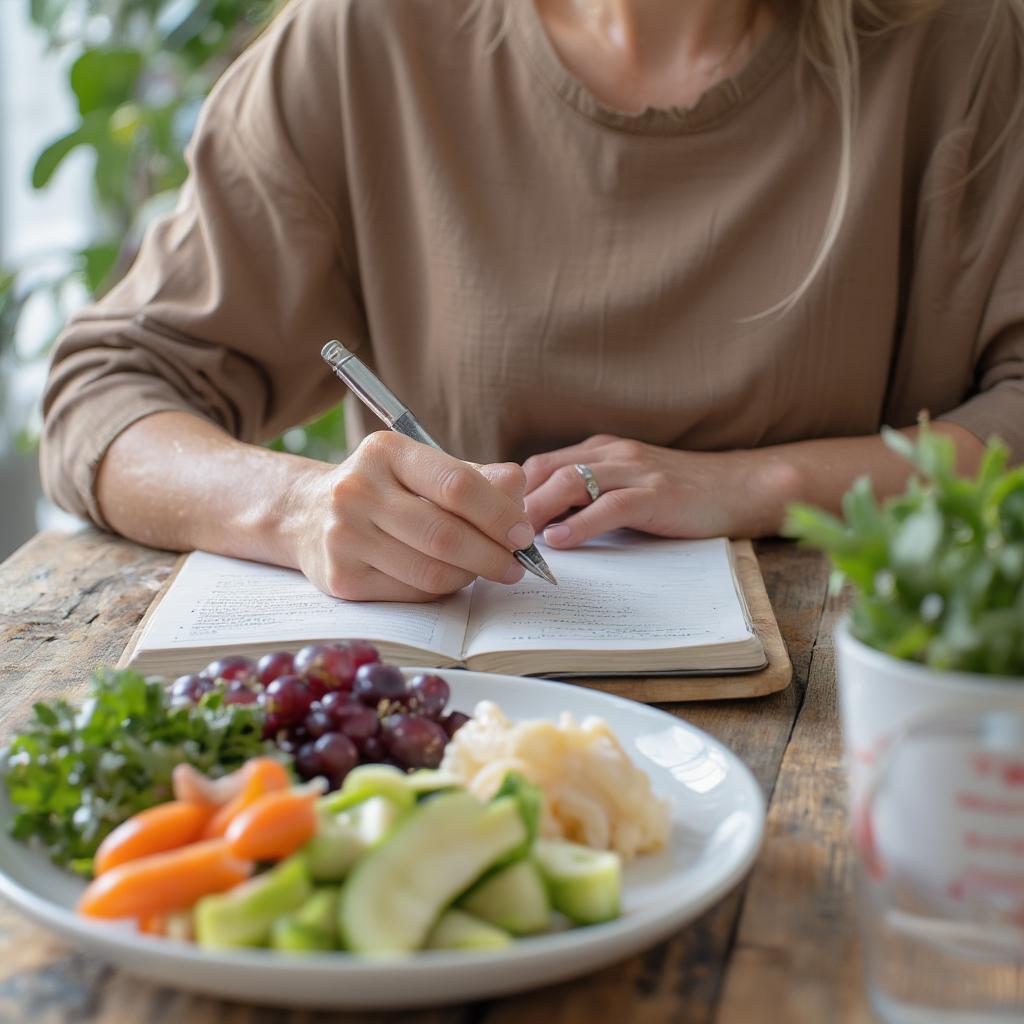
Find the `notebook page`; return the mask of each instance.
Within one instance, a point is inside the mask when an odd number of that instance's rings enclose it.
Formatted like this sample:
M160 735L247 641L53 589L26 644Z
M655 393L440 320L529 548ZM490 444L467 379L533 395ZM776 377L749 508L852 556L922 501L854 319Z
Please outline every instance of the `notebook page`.
M470 601L468 590L431 603L348 602L326 596L297 571L200 552L191 553L152 617L137 649L171 649L267 642L294 642L312 639L359 638L403 644L458 660L461 653Z
M693 541L663 540L621 530L570 551L559 551L537 543L560 584L556 588L530 575L511 588L481 580L475 582L466 645L466 657L493 651L581 649L610 650L676 648L742 641L753 634L738 595L730 563L728 541L721 538Z

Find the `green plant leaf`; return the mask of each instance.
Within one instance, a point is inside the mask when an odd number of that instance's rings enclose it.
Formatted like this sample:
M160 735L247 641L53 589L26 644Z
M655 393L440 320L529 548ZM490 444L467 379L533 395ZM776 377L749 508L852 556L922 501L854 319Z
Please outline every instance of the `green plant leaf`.
M999 440L989 442L979 471L972 480L955 476L955 450L950 438L933 433L924 421L915 440L888 430L885 440L915 466L921 475L910 477L905 491L877 506L864 482L859 480L843 499L844 518L839 520L824 511L797 505L788 510L786 533L829 553L834 576L849 581L857 591L851 611L851 629L860 640L895 657L919 661L938 669L993 673L1024 677L1024 467L1007 470L1008 452Z
M909 516L899 525L894 534L891 547L891 559L894 567L907 571L917 572L926 571L937 554L943 535L943 519L934 503L930 503L918 511Z
M30 0L29 9L30 17L33 23L42 28L49 34L53 36L66 9L66 0Z
M86 287L94 294L99 293L104 282L115 265L119 252L119 246L112 242L94 244L80 251L78 255L83 264Z
M88 49L72 65L69 78L71 87L78 101L79 111L83 117L98 110L109 110L117 108L133 99L137 83L143 67L143 56L139 51L126 49Z
M915 447L913 439L900 431L884 426L881 431L882 438L888 447L908 460L913 462L915 455Z
M47 185L62 162L75 148L86 143L86 139L79 128L53 141L39 154L33 167L31 181L33 188L42 189Z

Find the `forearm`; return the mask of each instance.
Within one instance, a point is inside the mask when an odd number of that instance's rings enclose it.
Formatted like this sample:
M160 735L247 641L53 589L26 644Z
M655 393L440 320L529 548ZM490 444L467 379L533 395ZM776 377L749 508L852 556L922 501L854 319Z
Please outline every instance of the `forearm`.
M297 567L295 536L300 524L294 497L304 485L334 468L315 461L239 442L208 421L185 413L164 412L139 420L116 438L101 463L96 482L96 496L106 521L119 533L142 544L174 550L202 549L233 556Z
M856 479L865 475L871 478L875 494L880 499L903 491L913 471L905 459L890 449L879 435L812 440L735 453L748 464L755 489L761 491L763 519L753 533L763 535L778 532L784 522L786 506L793 501L802 501L835 512L840 510L842 497ZM932 432L950 436L956 447L958 472L973 475L980 463L985 445L960 425L940 421L931 425ZM917 427L901 431L912 437L917 434Z

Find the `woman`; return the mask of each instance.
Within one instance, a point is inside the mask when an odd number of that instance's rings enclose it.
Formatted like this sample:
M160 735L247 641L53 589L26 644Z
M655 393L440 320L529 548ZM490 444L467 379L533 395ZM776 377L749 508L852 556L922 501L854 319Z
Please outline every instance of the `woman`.
M1024 215L1020 0L803 0L296 0L224 77L207 104L191 150L192 174L176 213L153 229L128 279L71 323L58 346L45 404L44 481L57 502L131 538L167 548L200 548L297 567L322 589L345 598L419 600L458 589L477 575L512 583L523 574L511 555L541 529L550 545L565 548L620 525L671 536L762 535L778 531L786 502L798 498L833 507L854 478L867 471L881 495L903 488L906 469L877 436L881 423L911 430L922 407L954 441L962 469L974 468L986 437L997 433L1024 458ZM390 433L371 433L339 467L253 446L338 401L343 390L318 355L333 336L359 351L444 446L479 469ZM355 438L377 426L357 407L348 421ZM592 503L577 463L588 467L600 493Z

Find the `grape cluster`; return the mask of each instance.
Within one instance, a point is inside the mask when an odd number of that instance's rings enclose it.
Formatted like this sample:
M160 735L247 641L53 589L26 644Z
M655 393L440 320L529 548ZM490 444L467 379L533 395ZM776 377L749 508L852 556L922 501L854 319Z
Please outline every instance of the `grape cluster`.
M346 642L307 645L294 654L282 651L265 655L257 661L243 656L228 656L213 662L199 673L179 677L170 687L173 700L196 702L206 693L222 687L226 704L260 704L265 712L264 735L293 757L296 770L305 779L324 776L332 789L339 787L350 770L360 763L390 763L407 770L438 767L449 739L469 718L459 711L446 711L451 691L442 676L422 673L407 681L398 667L382 663L377 649L367 641L355 640Z

